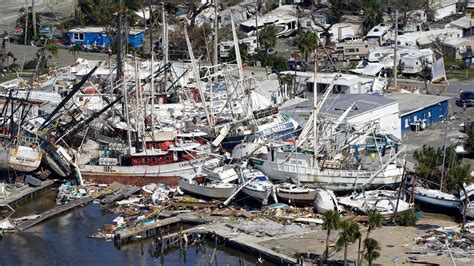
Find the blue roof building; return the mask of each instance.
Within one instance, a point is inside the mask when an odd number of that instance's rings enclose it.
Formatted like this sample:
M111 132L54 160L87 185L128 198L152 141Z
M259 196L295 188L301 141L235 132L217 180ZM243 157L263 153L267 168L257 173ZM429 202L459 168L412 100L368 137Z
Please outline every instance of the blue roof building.
M83 28L76 28L69 30L68 35L69 40L72 45L88 46L105 48L110 46L111 40L104 31L104 29L100 27L85 27ZM134 48L138 48L143 46L144 36L144 32L137 30L132 30L129 32L128 39L129 47Z

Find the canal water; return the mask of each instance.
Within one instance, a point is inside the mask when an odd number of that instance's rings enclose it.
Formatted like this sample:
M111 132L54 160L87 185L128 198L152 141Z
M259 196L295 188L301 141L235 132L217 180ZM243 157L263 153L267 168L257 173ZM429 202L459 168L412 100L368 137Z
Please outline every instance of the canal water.
M184 253L177 249L166 250L162 259L154 247L153 240L145 240L140 243L136 243L123 246L119 249L111 242L89 238L88 235L95 232L105 224L110 224L117 215L107 212L101 212L99 204L90 204L85 207L76 209L42 223L24 232L13 234L6 234L0 241L0 265L144 265L208 265L214 251L214 243L210 241L205 243L205 251L201 250L199 252L196 246L190 245ZM38 198L16 207L13 217L19 217L39 213L55 206L55 191L48 191ZM257 258L239 252L235 250L218 245L216 250L217 258L217 265L241 265L239 260L242 254L245 265L256 265Z

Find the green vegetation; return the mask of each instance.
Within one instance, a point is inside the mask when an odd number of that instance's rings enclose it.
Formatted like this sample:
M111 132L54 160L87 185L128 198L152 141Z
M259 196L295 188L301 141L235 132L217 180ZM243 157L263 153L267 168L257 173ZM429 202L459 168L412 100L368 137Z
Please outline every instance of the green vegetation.
M380 255L379 251L381 250L379 243L375 239L369 238L368 238L364 240L364 246L365 246L367 250L364 255L364 259L368 261L369 265L370 266L371 266L373 261L377 259Z
M452 182L454 186L458 191L462 190L465 196L467 193L465 186L474 183L474 179L471 175L470 165L468 164L464 164L460 165L457 165L450 170L449 175ZM467 195L464 199L463 208L463 214L462 227L460 227L464 230L466 218L466 214L468 201Z
M265 26L259 33L259 38L258 38L260 45L264 47L266 51L266 49L273 47L276 45L277 40L276 33L277 35L277 30L275 27L271 26Z
M306 62L308 62L308 57L311 53L312 52L316 50L318 46L318 41L316 33L309 31L300 31L300 33L294 38L293 43L294 45L298 47L298 49L304 57Z
M340 223L340 227L341 231L339 234L339 237L336 244L339 248L343 247L344 249L344 265L346 266L347 264L347 249L348 245L353 243L358 239L360 239L361 235L359 225L357 222L350 220L345 220Z
M415 226L417 221L416 211L414 209L410 209L410 210L404 212L397 215L397 221L398 225L403 226Z
M324 230L327 230L326 241L325 256L325 260L327 261L329 254L329 241L331 230L335 230L339 228L340 220L340 216L339 212L334 210L331 210L326 212L323 216L323 222L322 226Z
M370 29L383 21L383 10L379 1L377 0L368 0L367 5L363 7L364 13L363 18L363 22L364 32L367 33Z
M464 149L468 152L470 153L474 153L474 128L470 128L472 129L468 129L467 133L468 137L464 145Z
M368 216L367 228L367 232L366 237L364 241L364 246L362 250L362 254L364 254L365 250L368 248L365 244L365 243L369 237L372 230L382 227L383 219L383 217L377 209L371 209L373 210L369 210L367 214ZM360 265L362 262L360 258L359 263Z

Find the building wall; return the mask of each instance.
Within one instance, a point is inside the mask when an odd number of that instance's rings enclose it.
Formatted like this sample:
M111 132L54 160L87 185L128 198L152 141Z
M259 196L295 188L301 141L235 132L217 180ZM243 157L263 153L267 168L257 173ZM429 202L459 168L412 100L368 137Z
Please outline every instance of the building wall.
M411 113L406 114L401 117L401 131L410 131L411 129L410 123L420 120L425 121L426 125L430 125L438 123L444 120L448 110L448 104L447 100L446 100L439 103Z
M379 108L375 109L371 111L348 119L348 123L352 125L356 128L361 127L370 122L375 122L379 123L380 127L385 134L391 134L400 139L401 139L401 130L399 121L399 111L398 102L393 102L395 103Z

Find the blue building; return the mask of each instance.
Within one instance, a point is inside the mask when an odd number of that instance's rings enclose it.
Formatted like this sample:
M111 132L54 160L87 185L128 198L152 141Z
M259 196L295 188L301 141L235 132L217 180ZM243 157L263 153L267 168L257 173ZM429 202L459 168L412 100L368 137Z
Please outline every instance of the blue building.
M449 106L448 101L450 97L432 95L420 94L400 93L398 94L389 94L384 96L388 98L397 101L399 105L401 128L402 132L413 130L423 124L427 126L442 122L448 115L448 110Z
M102 27L86 27L82 28L76 28L69 30L68 35L69 41L71 45L79 45L87 47L95 47L106 48L111 44L111 40L110 40ZM144 36L144 32L136 30L130 30L128 38L129 47L134 48L139 48L143 46Z

